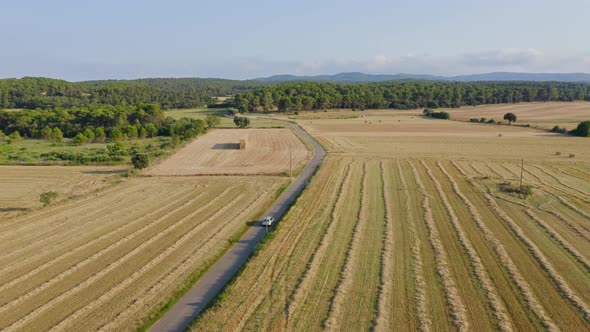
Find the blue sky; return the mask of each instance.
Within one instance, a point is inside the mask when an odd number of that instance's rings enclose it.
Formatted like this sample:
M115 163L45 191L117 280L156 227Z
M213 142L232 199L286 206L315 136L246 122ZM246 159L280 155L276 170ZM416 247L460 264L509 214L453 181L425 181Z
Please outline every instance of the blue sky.
M377 0L351 1L316 0L280 1L259 0L239 1L179 1L122 0L84 1L56 0L50 1L0 0L0 77L44 76L74 80L151 77L218 77L242 79L277 74L331 74L344 71L361 71L371 73L409 73L450 75L502 71L537 72L590 72L590 48L588 41L590 2L586 0L476 0L417 0L413 1Z

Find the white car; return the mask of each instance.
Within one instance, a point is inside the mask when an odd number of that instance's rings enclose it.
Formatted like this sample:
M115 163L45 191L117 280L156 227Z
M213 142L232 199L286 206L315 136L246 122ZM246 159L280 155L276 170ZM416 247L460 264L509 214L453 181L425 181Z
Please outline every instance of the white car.
M267 216L263 218L262 223L263 226L270 226L274 223L275 219L275 218L271 216Z

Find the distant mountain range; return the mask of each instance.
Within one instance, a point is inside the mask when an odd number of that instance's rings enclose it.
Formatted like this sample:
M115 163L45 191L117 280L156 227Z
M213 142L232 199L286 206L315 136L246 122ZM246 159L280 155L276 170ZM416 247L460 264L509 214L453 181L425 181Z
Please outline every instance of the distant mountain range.
M348 72L332 75L303 76L289 75L276 75L268 77L252 79L256 81L270 83L296 81L312 81L361 83L370 82L378 82L394 80L421 80L473 82L478 81L549 81L572 82L590 82L590 74L586 73L527 73L505 72L499 72L480 74L453 76L420 75L414 74L395 74L391 75L383 74L369 74L358 72Z

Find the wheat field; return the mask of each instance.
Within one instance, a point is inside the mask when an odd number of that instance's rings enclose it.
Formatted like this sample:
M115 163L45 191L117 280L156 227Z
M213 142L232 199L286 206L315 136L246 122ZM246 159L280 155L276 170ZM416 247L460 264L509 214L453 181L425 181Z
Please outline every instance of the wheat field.
M187 281L195 278L241 234L250 222L255 221L272 200L283 179L274 177L177 177L155 178L128 178L121 184L109 187L101 191L0 222L0 329L4 331L88 331L92 330L115 331L132 331L144 325Z
M574 138L558 137L546 147L530 147L551 140L543 135L529 135L529 129L516 128L512 139L481 145L486 134L475 135L470 124L457 122L466 133L455 140L444 134L447 123L412 118L405 114L400 120L416 123L434 134L425 141L411 133L375 134L364 121L386 125L385 121L398 122L378 112L374 118L340 119L328 118L299 121L331 151L316 176L277 229L215 303L193 323L192 331L260 330L320 331L325 330L385 331L398 330L447 331L525 331L529 330L586 331L590 328L590 169L587 143L584 147ZM533 193L527 199L499 190L499 184L506 181L519 182L522 155L528 156L523 170L524 182L532 187ZM572 160L556 157L549 149L571 150L577 157ZM435 150L428 145L436 141Z

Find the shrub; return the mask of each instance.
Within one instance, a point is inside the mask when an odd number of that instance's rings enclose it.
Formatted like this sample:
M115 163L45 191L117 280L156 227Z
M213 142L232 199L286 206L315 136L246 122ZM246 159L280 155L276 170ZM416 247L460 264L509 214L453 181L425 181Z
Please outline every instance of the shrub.
M60 128L54 126L52 136L52 140L57 143L59 143L63 141L63 133Z
M211 114L208 114L205 119L205 123L206 123L208 128L213 128L220 124L220 122L221 122L219 117Z
M250 119L246 117L240 117L236 116L235 118L234 116L234 123L237 127L242 128L248 127L250 124Z
M16 131L12 132L9 136L9 138L12 140L17 140L21 139L21 135L20 135L19 131Z
M80 145L84 144L88 142L88 138L83 134L82 133L78 133L73 139L73 143Z
M107 148L107 153L110 157L114 159L119 160L124 156L127 154L125 147L121 142L116 142L116 143L108 145Z
M590 135L590 121L583 121L578 124L577 128L571 131L570 130L570 134L577 136L584 137L589 137Z
M153 137L157 136L158 132L158 130L154 124L149 123L149 124L146 125L145 128L147 132L147 136L149 137Z
M136 153L132 156L131 160L133 164L135 169L142 169L148 167L150 162L150 159L148 155L144 153Z
M110 135L110 139L116 142L124 138L124 135L122 131L118 128L114 128L111 132Z
M530 196L532 193L532 186L530 185L524 185L520 186L511 182L507 181L503 182L498 185L500 191L507 193L511 193L520 195L526 197Z
M490 124L496 123L495 122L495 120L494 119L490 119L486 122Z
M47 191L49 192L44 192L40 194L39 202L43 203L43 206L46 206L52 203L58 197L58 193L53 191Z
M105 131L103 127L99 127L95 129L95 136L94 141L100 143L104 142L106 139L106 135Z
M95 134L93 130L89 128L87 128L83 133L86 138L87 138L89 142L92 142L95 138Z
M40 136L44 139L51 139L53 132L53 131L49 126L45 126L41 131Z
M479 119L475 118L472 118L468 121L472 122L476 122L479 123L480 122Z
M479 121L480 123L484 123L488 120L484 117L483 117L482 118L481 117Z

